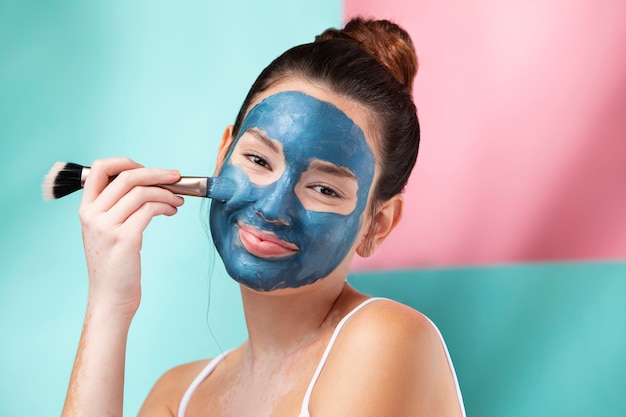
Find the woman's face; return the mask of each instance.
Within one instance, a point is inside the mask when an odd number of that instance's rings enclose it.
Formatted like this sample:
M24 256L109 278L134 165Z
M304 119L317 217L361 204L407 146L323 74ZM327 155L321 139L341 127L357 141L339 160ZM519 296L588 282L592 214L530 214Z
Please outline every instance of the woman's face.
M289 91L282 89L257 100L244 119L241 130L224 162L219 175L228 177L237 183L237 191L228 202L212 201L210 223L213 240L229 274L238 282L256 291L269 291L282 288L295 288L312 283L328 275L338 267L351 251L361 228L375 171L374 156L361 128L333 103L300 91Z

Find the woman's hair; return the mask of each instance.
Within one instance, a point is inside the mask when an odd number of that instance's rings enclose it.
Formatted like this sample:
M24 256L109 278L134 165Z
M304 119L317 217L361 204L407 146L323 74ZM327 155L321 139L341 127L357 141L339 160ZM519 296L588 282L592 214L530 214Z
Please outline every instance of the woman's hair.
M285 52L264 69L250 89L235 122L233 136L237 136L248 108L257 95L277 83L288 78L301 78L323 86L338 95L358 104L368 113L373 138L378 146L377 161L381 169L379 179L373 194L375 206L402 191L407 182L416 160L419 142L419 125L415 106L412 99L412 84L417 71L417 58L412 42L407 32L396 24L386 20L368 20L361 18L354 18L347 23L343 29L328 29L316 38L314 42L294 47Z

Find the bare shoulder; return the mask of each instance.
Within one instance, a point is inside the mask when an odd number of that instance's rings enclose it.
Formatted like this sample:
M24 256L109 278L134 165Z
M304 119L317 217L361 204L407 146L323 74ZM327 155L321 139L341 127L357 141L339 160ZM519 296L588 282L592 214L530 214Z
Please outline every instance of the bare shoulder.
M447 367L448 361L439 331L427 317L413 308L391 300L381 299L370 303L359 311L347 322L338 339L337 350L341 352L350 350L352 355L356 354L360 360L365 361L374 359L391 366L398 364L418 366L425 366L435 360L442 360Z
M456 389L455 377L449 363L447 353L438 330L427 317L410 307L390 300L377 300L365 306L348 320L337 338L315 388L310 407L319 407L318 415L333 415L456 416L461 415Z
M186 390L196 377L207 364L210 360L199 360L174 367L163 374L157 381L151 390L140 411L137 417L148 416L161 416L168 417L177 415L178 406L183 395Z
M371 302L354 315L346 324L346 334L354 336L373 336L380 335L390 337L396 337L409 339L418 342L426 339L435 338L438 342L440 338L437 330L429 319L421 313L411 307L389 299L378 299Z

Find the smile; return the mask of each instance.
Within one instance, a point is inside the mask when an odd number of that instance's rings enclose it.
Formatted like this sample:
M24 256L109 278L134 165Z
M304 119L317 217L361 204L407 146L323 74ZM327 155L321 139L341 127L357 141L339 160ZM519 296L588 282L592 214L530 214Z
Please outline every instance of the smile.
M251 254L257 257L264 258L284 257L292 255L298 252L299 248L294 244L280 239L272 233L266 232L252 226L238 223L239 233L239 237L244 248Z

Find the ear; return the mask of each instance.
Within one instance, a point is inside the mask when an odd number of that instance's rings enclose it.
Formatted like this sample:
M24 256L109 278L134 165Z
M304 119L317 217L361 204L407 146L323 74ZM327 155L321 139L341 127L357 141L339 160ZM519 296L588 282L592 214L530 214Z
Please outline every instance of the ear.
M223 134L221 142L219 147L214 176L217 176L221 170L224 162L233 143L234 139L232 136L233 130L233 125L228 125Z
M371 256L387 237L400 221L402 214L404 200L400 194L397 194L384 203L371 220L370 226L368 231L356 248L356 252L362 257L367 257Z

